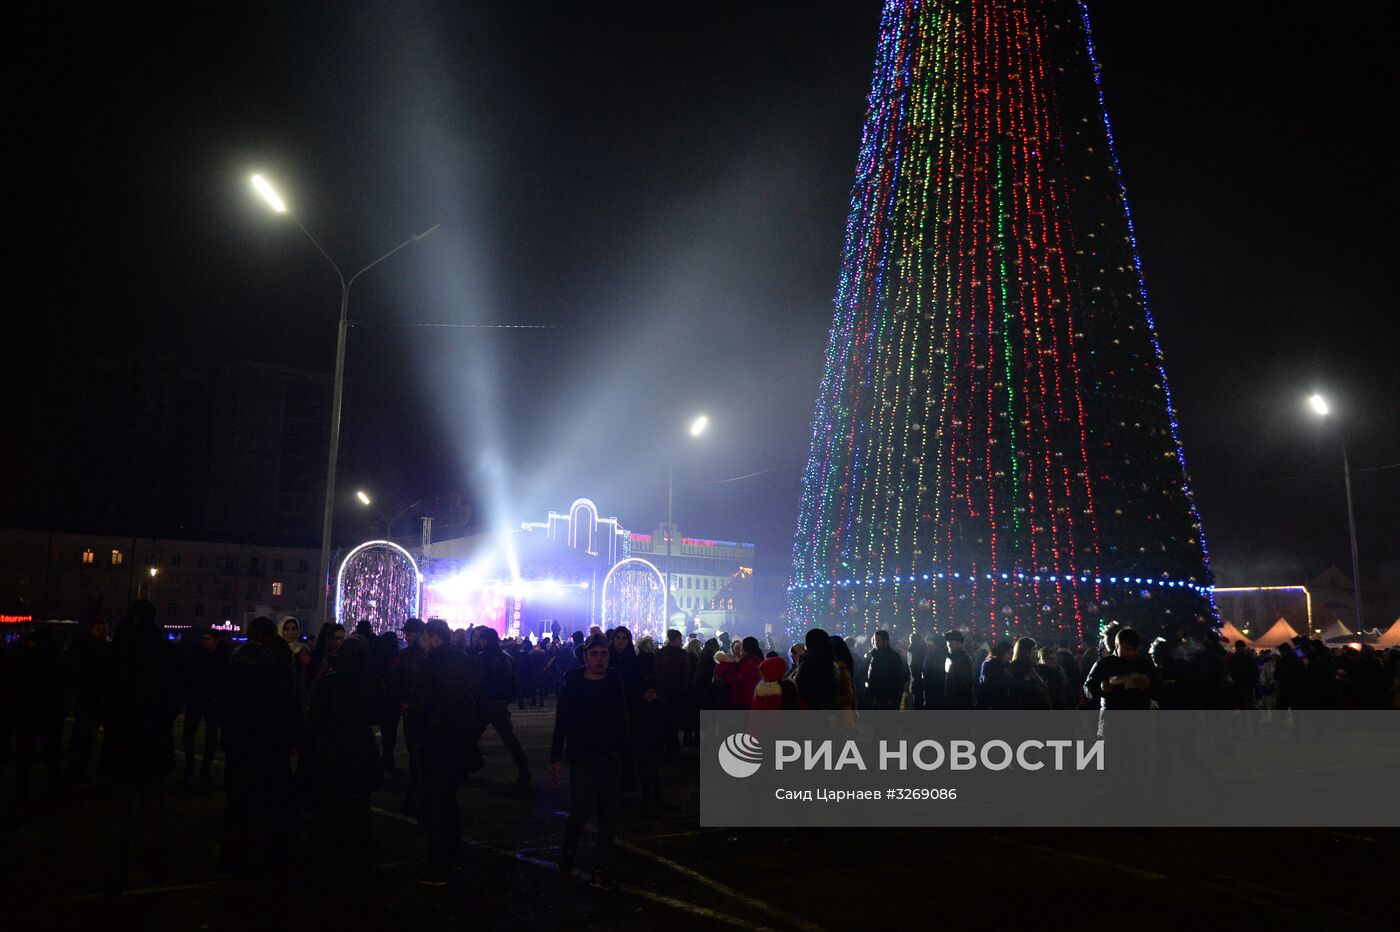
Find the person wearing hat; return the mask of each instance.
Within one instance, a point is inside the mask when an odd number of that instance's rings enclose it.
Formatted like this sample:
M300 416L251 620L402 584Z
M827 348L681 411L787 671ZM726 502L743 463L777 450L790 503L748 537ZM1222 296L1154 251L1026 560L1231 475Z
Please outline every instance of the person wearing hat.
M598 863L591 882L604 890L613 887L609 873L613 856L616 817L621 795L623 756L627 746L629 727L628 711L620 672L608 668L611 654L608 638L595 632L582 644L583 666L567 672L557 700L555 722L551 742L550 775L553 785L560 784L566 760L569 766L570 806L559 864L562 873L572 873L580 834L597 808Z
M755 689L751 707L755 711L774 711L806 709L799 698L795 682L786 678L788 664L782 657L770 657L759 663L760 680Z
M961 631L955 629L947 632L944 636L948 651L946 666L946 677L944 685L945 708L956 710L972 709L976 707L976 689L977 679L970 656L966 652L964 644L965 640Z

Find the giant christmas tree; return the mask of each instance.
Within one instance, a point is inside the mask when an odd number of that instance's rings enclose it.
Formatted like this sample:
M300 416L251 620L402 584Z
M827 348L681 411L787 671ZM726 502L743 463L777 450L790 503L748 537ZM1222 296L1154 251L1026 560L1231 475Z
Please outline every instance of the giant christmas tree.
M1101 87L1086 9L1071 0L886 0L831 329L795 539L788 616L790 634L816 625L844 635L892 625L903 631L962 627L986 635L1079 636L1115 619L1144 629L1214 617L1204 539L1188 481Z

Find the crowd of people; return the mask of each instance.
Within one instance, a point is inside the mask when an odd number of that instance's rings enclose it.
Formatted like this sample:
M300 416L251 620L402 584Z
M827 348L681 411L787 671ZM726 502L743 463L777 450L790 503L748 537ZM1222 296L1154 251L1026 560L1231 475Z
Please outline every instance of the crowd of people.
M972 644L963 631L909 636L894 644L888 631L844 639L815 628L780 654L771 638L689 635L669 629L662 644L624 628L505 640L491 627L452 630L441 619L407 619L400 630L377 633L363 620L350 632L333 622L306 638L297 619L254 618L238 644L214 628L191 631L178 643L169 642L149 601L137 600L111 637L105 622L86 624L64 651L47 625L32 625L0 658L0 755L14 758L16 779L12 813L25 814L37 764L45 767L50 793L58 798L97 773L113 786L109 891L121 891L133 860L159 864L163 796L169 781L191 793L213 790L216 761L223 767L224 820L219 869L235 878L266 878L289 864L305 814L311 845L343 867L336 878L364 876L375 860L369 802L385 771L395 769L401 729L408 754L401 810L422 824L425 846L424 884L441 886L460 865L461 825L457 790L485 765L482 740L491 728L516 767L519 793L535 790L530 761L515 733L511 712L557 697L548 771L555 785L568 773L571 804L559 863L572 872L583 827L595 818L599 844L593 883L609 888L618 809L625 798L663 805L661 760L699 742L701 711L757 709L809 710L1118 709L1400 709L1400 651L1337 651L1304 636L1263 654L1203 632L1188 636L1170 625L1149 644L1137 631L1111 624L1096 642L1042 644L1029 637ZM177 754L176 722L184 714ZM65 717L73 723L63 747Z

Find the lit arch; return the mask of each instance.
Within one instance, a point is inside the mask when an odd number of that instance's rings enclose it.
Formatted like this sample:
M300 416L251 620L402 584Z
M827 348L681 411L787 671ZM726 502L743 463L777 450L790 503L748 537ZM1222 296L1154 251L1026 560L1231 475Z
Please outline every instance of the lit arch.
M629 564L638 564L647 570L655 577L661 597L660 619L655 632L658 636L665 630L667 610L669 606L669 596L665 587L665 577L655 565L644 559L637 557L630 557L620 561L609 570L604 579L601 592L602 598L602 621L605 629L620 621L616 619L610 620L608 615L609 587L618 571ZM634 638L639 637L637 632L633 631Z
M420 568L408 550L389 540L371 540L358 545L349 552L341 562L336 577L335 602L335 619L337 623L346 624L342 614L345 594L344 589L346 570L356 558L366 551L376 548L386 550L404 558L412 569L412 584L409 594L409 616L417 616L421 608L421 590L423 578ZM384 630L393 630L389 623L390 619L385 619Z
M572 503L569 510L569 538L568 543L571 548L578 549L579 511L587 510L589 519L585 552L596 556L596 534L599 515L597 507L591 500L584 498L579 498Z

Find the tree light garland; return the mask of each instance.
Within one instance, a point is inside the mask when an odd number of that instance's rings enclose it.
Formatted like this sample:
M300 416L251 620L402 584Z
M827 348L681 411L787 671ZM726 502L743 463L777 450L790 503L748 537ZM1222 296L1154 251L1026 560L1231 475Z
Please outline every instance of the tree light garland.
M1192 498L1106 109L1085 8L1074 0L887 0L884 8L830 332L795 537L788 607L789 634L819 625L843 634L896 624L903 630L961 627L983 632L1078 636L1097 629L1106 614L1150 630L1168 619L1215 618L1205 540Z

